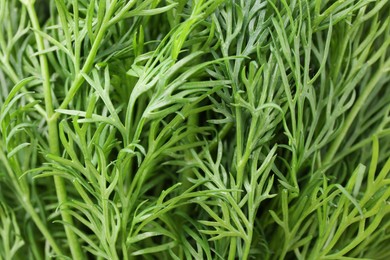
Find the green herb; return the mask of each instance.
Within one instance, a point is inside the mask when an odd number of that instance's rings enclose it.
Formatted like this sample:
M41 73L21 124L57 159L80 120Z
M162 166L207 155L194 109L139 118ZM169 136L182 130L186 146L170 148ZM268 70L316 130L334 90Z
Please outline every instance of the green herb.
M285 0L104 0L0 0L0 259L182 259L390 259L390 109L390 5L388 1L358 0L331 1Z

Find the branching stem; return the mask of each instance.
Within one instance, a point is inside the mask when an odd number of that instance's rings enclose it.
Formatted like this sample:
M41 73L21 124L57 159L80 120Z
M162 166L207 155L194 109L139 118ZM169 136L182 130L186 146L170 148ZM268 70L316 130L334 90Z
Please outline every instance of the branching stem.
M60 155L60 148L58 134L58 119L53 117L54 112L49 68L46 55L42 53L39 55L39 60L41 68L44 96L45 106L48 128L48 133L50 152L55 155ZM84 256L81 250L81 248L76 236L69 226L65 225L64 227L73 259L84 259ZM54 180L59 206L68 201L67 200L67 192L64 180L58 176L54 176ZM37 15L33 3L29 1L30 2L25 3L33 27L35 31L40 31L40 27ZM42 37L36 32L35 35L38 51L43 52L45 49L44 43ZM61 212L62 220L71 225L73 225L73 220L71 215L64 209Z

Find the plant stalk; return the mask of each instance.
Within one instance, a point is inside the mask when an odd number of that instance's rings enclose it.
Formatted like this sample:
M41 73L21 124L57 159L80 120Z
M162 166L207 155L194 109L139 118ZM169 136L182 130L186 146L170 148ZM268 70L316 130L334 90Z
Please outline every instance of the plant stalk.
M383 70L379 69L373 76L358 99L348 115L339 135L337 137L330 147L328 152L325 158L324 163L326 165L330 163L333 159L336 153L348 132L354 120L363 106L370 94L372 92L383 75ZM381 67L386 69L390 64L390 59Z
M53 249L56 254L61 255L63 254L61 250L50 233L46 226L35 210L33 206L32 206L28 197L24 195L25 193L20 186L18 180L15 175L11 165L7 162L7 158L5 154L0 150L0 159L4 164L5 167L11 178L14 185L16 195L19 194L18 198L23 207L30 216L35 224L39 230L43 235L48 243ZM0 141L0 147L3 145Z
M57 126L58 119L53 117L54 111L52 97L52 91L50 81L50 76L48 64L46 56L43 52L45 48L43 40L39 34L34 32L37 45L38 51L42 52L39 56L39 60L41 68L42 77L44 94L44 98L46 114L46 118L48 126L48 140L51 153L59 156L60 152L58 136L58 124ZM64 225L64 227L71 253L73 259L85 259L76 235L68 225ZM64 204L67 200L67 192L64 180L58 176L54 176L54 181L59 205ZM36 32L41 30L36 12L32 1L23 1L26 7L33 27ZM70 225L73 225L73 220L71 215L65 210L61 210L61 214L62 220Z

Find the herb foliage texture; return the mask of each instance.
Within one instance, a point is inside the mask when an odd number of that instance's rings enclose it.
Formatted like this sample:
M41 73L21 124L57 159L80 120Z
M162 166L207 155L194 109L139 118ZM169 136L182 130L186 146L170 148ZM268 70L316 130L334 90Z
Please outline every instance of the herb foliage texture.
M230 259L390 259L390 2L386 0L0 0L0 259Z

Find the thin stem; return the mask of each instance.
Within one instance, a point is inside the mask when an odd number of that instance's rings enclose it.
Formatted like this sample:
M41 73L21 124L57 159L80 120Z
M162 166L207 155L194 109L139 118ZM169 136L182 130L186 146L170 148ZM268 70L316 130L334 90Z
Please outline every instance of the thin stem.
M43 83L45 107L48 126L48 139L51 153L56 155L60 155L57 118L53 118L54 111L52 97L52 91L50 81L50 77L49 68L46 55L42 53L39 56ZM35 30L35 36L37 47L39 52L44 52L45 48L42 37L36 32L41 30L36 12L32 2L25 3L32 25ZM84 256L81 250L80 244L78 242L77 237L68 225L65 225L64 227L67 238L73 259L84 259ZM58 176L54 176L54 181L59 205L64 204L67 200L67 192L64 180ZM65 210L61 210L62 220L71 225L73 225L73 220L71 215Z
M237 237L232 237L230 241L230 246L228 259L230 260L234 260L236 256L237 239Z
M14 174L13 168L8 162L5 154L4 154L0 148L0 158L8 173L13 183L14 183L15 193L19 194L18 198L21 203L26 211L31 217L35 224L43 235L48 243L53 249L55 253L59 255L63 255L61 250L50 233L47 227L43 222L32 206L28 197L26 197L25 193L21 188L18 180ZM0 141L0 147L4 145Z
M76 72L77 73L69 91L65 98L59 107L59 109L65 109L68 105L73 99L82 84L85 80L82 75L83 73L88 74L92 68L94 63L95 58L100 47L106 32L109 27L109 20L111 15L115 9L116 1L112 1L110 8L105 15L102 24L96 37L92 45L91 49L83 66L81 70ZM53 118L57 120L60 115L58 112L54 112Z
M245 241L245 245L243 254L242 259L244 260L249 259L247 258L251 255L250 254L251 245L253 233L253 227L251 224L251 226L248 230L248 241Z
M335 140L332 144L325 158L324 163L326 165L330 163L333 159L335 155L341 144L345 138L354 120L372 91L373 91L376 86L378 82L384 75L382 69L378 69L378 70L373 76L356 102L351 111L348 115L344 124L339 134ZM390 59L381 67L386 69L390 64Z

